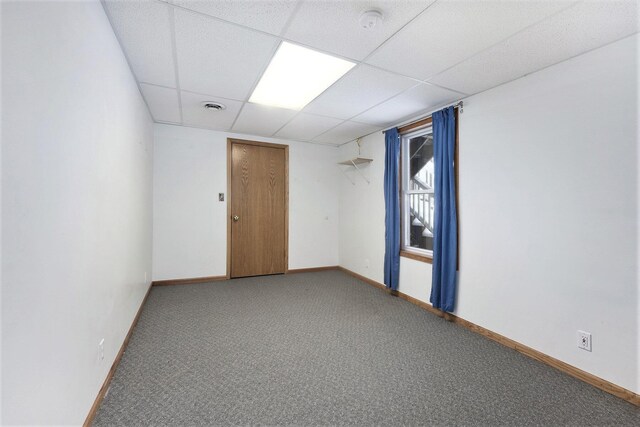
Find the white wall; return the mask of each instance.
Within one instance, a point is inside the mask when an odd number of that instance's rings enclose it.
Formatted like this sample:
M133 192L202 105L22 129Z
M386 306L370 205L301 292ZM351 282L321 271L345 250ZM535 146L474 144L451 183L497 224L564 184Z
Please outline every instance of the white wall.
M336 163L337 148L327 146L169 125L155 124L154 180L154 225L153 280L215 276L226 275L227 223L227 174L226 165L227 137L289 144L289 269L338 265L338 171ZM219 202L217 195L225 192L225 202Z
M460 117L460 209L460 279L456 315L636 392L640 391L638 368L638 181L637 177L638 77L636 35L464 100L464 112ZM370 168L371 186L359 181L356 187L343 179L340 202L340 265L378 281L383 281L384 233L384 203L383 198L384 138L380 132L364 138L363 155L375 158ZM431 266L401 257L400 291L427 302L430 297ZM589 353L577 348L577 329L593 333L593 351ZM355 152L353 144L341 147L340 156L347 158Z
M2 424L82 424L110 368L148 288L151 268L152 184L152 122L100 3L94 2L2 2ZM97 343L105 338L105 357L101 361Z
M344 145L339 150L339 160L346 160L358 156L373 159L373 162L362 168L363 174L370 180L369 184L355 172L349 172L354 184L346 177L341 177L340 194L340 216L339 243L340 265L360 274L366 276L382 283L383 279L384 254L385 248L385 233L384 226L385 216L383 184L385 155L384 136L381 132L377 132L362 139L361 152L358 154L358 148L355 142Z

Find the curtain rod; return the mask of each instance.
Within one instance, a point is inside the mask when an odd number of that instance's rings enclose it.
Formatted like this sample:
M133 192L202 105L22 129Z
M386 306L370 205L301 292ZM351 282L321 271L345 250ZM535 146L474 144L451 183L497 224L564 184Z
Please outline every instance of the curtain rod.
M385 132L391 129L410 125L426 118L430 116L433 112L438 111L436 110L435 110L425 115L422 115L418 118L414 118L410 120L407 122L382 130L382 133L387 133ZM454 104L452 104L448 106L442 107L442 109L447 108L450 106L452 106L459 109L461 114L462 112L463 114L463 101L461 100Z

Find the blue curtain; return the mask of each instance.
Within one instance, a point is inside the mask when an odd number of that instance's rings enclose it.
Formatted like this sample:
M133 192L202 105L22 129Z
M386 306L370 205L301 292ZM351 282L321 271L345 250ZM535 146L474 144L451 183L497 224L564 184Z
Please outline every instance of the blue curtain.
M384 270L384 282L386 286L392 290L397 290L399 283L399 267L400 261L399 257L400 247L400 213L399 176L400 142L398 130L395 128L385 132L385 147L386 145L384 180L385 214L385 247Z
M451 313L454 309L456 289L457 251L457 217L455 185L454 158L456 131L454 108L449 107L432 114L432 120L434 144L435 184L435 198L432 285L430 301L434 307Z

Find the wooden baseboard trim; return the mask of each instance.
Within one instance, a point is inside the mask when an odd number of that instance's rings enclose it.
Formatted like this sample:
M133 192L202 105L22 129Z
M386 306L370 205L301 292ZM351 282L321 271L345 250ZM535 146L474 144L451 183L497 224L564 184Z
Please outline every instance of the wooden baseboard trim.
M354 277L371 285L375 287L386 291L387 290L386 286L373 280L352 271L341 266L339 266L338 269L339 270Z
M470 330L534 359L546 364L602 390L625 400L637 406L640 406L640 395L608 381L580 369L574 366L529 347L461 318L454 315L449 315L453 317L453 322L465 327Z
M152 286L163 286L180 285L204 283L216 281L220 281L230 279L226 275L224 276L213 276L189 278L160 280L152 282ZM286 270L286 274L304 273L311 272L316 272L330 270L337 270L339 266L326 266L322 267L317 267Z
M127 347L135 327L138 321L151 290L152 285L151 283L143 299L126 336L107 375L83 424L83 427L90 427L96 415L102 401L109 387L115 372Z
M324 267L303 268L295 269L291 269L287 271L287 274L303 273L316 272L332 270L336 270L340 268L337 266L322 266Z
M223 276L212 276L191 278L177 279L160 280L152 282L152 286L160 286L181 285L192 284L205 283L209 282L227 280L227 275Z
M513 340L452 314L443 312L435 308L430 304L410 296L401 292L397 292L397 296L430 312L468 329L507 347L517 351L533 359L537 360L617 397L621 398L637 406L640 406L640 395L608 381L598 377L560 360L552 357L532 348L519 343ZM377 288L387 290L384 285L340 266L338 269L371 285Z

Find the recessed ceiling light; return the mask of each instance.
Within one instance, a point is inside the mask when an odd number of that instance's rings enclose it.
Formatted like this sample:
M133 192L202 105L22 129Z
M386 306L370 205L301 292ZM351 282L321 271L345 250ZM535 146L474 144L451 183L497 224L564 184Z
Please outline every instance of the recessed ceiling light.
M354 63L326 54L287 42L283 42L278 49L253 92L249 101L254 103L296 110L301 109L356 65Z

